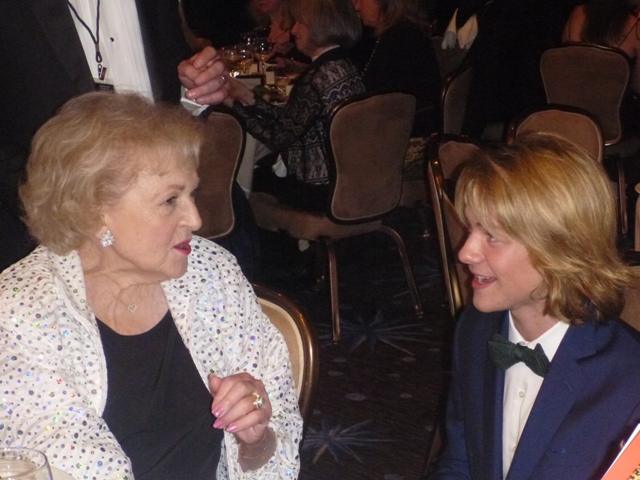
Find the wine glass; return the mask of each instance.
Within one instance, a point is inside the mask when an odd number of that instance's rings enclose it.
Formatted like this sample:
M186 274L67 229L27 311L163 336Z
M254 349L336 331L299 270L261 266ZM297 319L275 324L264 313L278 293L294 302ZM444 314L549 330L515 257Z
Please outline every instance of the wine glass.
M259 72L263 74L267 71L265 66L267 59L271 56L272 50L272 44L265 38L261 38L256 41L255 52L256 57L258 61Z
M0 449L0 478L11 480L52 480L52 475L47 458L44 453L36 450L25 448L18 447L10 448Z
M235 77L238 73L239 63L242 58L238 49L236 45L222 47L220 50L222 58L226 65L230 75Z
M251 67L254 62L254 50L248 46L242 45L238 47L238 51L240 58L238 65L238 70L241 75L247 75L251 73Z

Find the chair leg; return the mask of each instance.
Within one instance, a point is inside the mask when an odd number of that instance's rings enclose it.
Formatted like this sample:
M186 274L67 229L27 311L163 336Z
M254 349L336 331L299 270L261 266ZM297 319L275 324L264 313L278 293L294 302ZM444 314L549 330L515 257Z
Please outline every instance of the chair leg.
M332 317L332 339L333 343L338 343L341 335L340 328L339 298L338 285L337 263L334 245L332 240L324 237L323 239L327 252L329 267L329 277Z
M400 235L393 229L387 226L381 225L379 230L392 238L395 242L399 252L401 259L406 279L413 302L417 317L422 317L424 313L420 300L414 277L411 268L404 242Z

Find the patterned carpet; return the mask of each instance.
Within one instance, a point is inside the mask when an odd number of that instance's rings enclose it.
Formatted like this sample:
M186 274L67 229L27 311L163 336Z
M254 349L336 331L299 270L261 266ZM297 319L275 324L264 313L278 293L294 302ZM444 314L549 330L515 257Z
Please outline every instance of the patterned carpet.
M293 242L279 235L262 232L263 282L281 291L304 307L315 325L320 344L320 378L313 410L302 446L302 480L347 479L418 480L421 476L428 443L434 424L442 415L443 392L445 388L449 342L452 327L441 280L437 239L429 205L399 209L385 222L398 230L405 239L425 313L422 319L416 318L397 251L392 241L380 233L341 241L337 247L343 339L338 345L331 344L329 289L318 291L312 279L313 252L298 253Z

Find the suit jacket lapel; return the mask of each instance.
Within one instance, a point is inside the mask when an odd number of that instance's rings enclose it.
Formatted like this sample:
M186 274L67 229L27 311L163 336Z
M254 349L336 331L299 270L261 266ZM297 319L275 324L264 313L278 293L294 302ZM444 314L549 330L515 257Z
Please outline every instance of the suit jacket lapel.
M543 456L558 429L569 413L588 379L584 375L578 361L595 353L611 340L611 329L606 326L597 326L593 321L581 326L569 328L552 361L550 369L541 387L520 439L509 473L507 480L526 478L530 478Z
M66 2L58 0L24 0L26 4L31 10L41 27L56 55L57 60L63 65L71 80L76 86L80 92L88 92L94 89L92 77L84 52Z

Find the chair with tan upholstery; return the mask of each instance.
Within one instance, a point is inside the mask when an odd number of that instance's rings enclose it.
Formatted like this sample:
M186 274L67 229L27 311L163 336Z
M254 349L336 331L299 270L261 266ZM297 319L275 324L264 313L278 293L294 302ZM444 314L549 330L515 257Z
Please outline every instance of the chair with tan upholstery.
M299 401L300 410L303 420L307 421L318 378L319 366L319 351L315 334L310 322L306 319L301 309L285 296L265 286L254 284L253 288L258 298L258 302L266 315L283 336L287 345L291 362L296 391Z
M459 67L450 73L446 78L443 83L441 98L441 112L443 124L442 133L460 135L462 130L472 77L472 69L470 65L466 63L462 63Z
M479 151L479 147L469 140L454 136L443 135L432 142L430 146L429 161L427 171L427 180L430 189L441 253L444 279L452 317L456 318L464 306L469 304L472 298L471 281L471 276L467 267L459 261L457 254L466 239L467 229L456 213L452 196L453 183L464 163Z
M473 293L471 287L471 275L468 268L459 261L457 254L466 239L467 229L458 216L452 199L455 180L466 162L479 151L479 147L469 139L452 135L442 135L433 139L429 146L429 160L427 168L427 181L430 190L442 259L443 274L452 318L456 319L466 305L471 304ZM438 422L431 434L423 468L423 478L428 478L442 450L444 443L444 422Z
M626 210L626 178L622 159L631 155L635 147L628 142L620 143L623 139L623 129L621 113L622 104L627 92L631 73L630 60L624 52L615 48L585 43L568 43L547 50L541 55L540 68L548 103L579 107L591 113L598 121L602 129L605 147L605 156L617 155L618 186L620 227L621 232L626 235L628 230Z
M422 315L422 309L402 238L396 231L382 224L382 217L395 208L399 201L401 193L403 163L411 131L415 109L415 99L411 95L396 92L359 96L345 101L333 111L328 121L326 144L330 174L331 192L327 215L303 211L280 204L276 198L264 193L254 192L249 199L259 226L268 230L286 233L297 239L312 240L321 240L326 247L329 263L329 277L331 296L333 339L336 343L340 337L340 324L337 267L334 243L340 239L377 231L385 233L393 238L400 252L406 277L417 315Z
M230 233L233 229L235 221L232 203L232 189L243 153L245 138L245 132L239 121L233 114L210 109L203 114L205 129L200 155L200 163L198 169L198 173L200 180L199 188L196 192L196 202L202 221L202 226L196 233L201 236L212 240L220 238Z
M531 111L510 123L507 133L507 142L511 144L520 136L530 133L538 133L542 132L555 134L583 148L598 162L602 163L604 152L604 141L602 131L596 118L584 109L559 105L548 105L541 108Z

